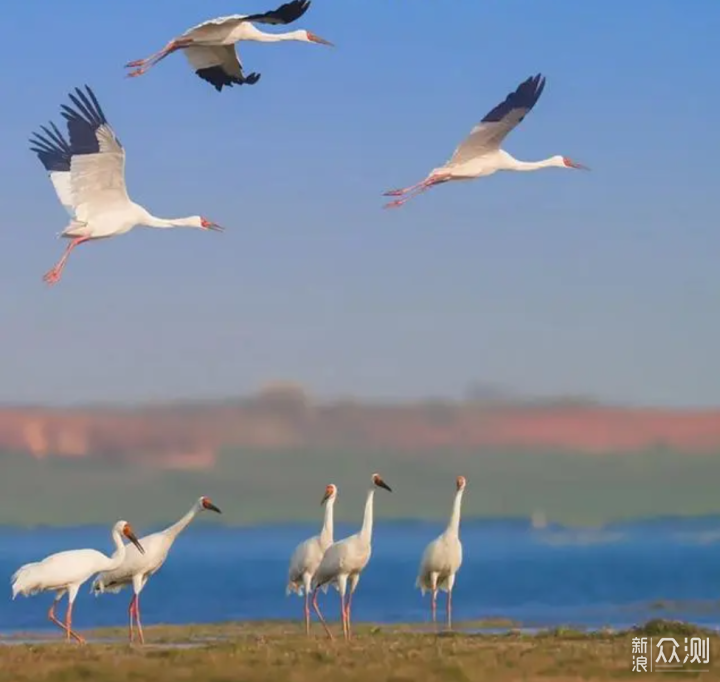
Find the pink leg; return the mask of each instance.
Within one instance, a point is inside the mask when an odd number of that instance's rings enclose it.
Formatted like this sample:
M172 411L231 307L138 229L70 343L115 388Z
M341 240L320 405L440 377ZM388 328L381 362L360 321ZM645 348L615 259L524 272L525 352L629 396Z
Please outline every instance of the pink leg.
M137 597L133 594L129 607L129 642L133 644L134 636L134 626L135 606Z
M343 632L345 640L349 639L348 625L347 620L347 614L344 595L341 592L340 597L340 603L341 613Z
M68 601L67 611L66 612L65 627L67 634L68 642L72 636L74 638L81 644L85 643L85 640L79 635L72 630L72 612L73 606L72 602Z
M135 611L134 609L135 617L135 621L137 626L140 644L144 644L144 636L142 628L140 613L139 600L139 594L135 596Z
M142 75L150 68L169 55L178 50L188 46L192 43L192 39L187 38L183 39L176 39L169 42L163 49L147 58L133 61L126 64L125 68L135 68L135 70L127 74L128 77L134 77Z
M67 629L65 625L55 616L54 610L58 600L56 599L52 604L48 612L48 617L51 622L59 627L67 633ZM69 639L69 633L68 636Z
M407 193L420 188L428 181L426 179L419 182L414 185L404 188L387 191L383 193L383 196L401 196Z
M447 594L447 626L449 630L452 626L452 592L450 589Z
M315 588L312 599L313 607L327 634L332 641L334 638L331 632L328 627L326 622L319 609L317 601L318 593L319 588Z
M305 592L304 611L306 631L306 635L309 636L310 634L310 606L309 604L310 596L307 590Z
M431 606L432 620L433 624L436 624L436 617L437 595L437 589L433 589L432 592L431 602Z
M346 609L346 619L347 623L348 639L350 639L351 635L351 607L353 592L351 591L348 598Z
M417 196L435 185L443 183L449 180L450 176L434 176L424 181L417 186L413 186L413 188L408 188L406 195L401 198L384 205L384 208L392 208L401 206L411 199ZM413 194L409 191L417 187Z
M67 247L63 255L55 266L44 275L43 280L50 285L56 284L60 279L67 261L73 249L91 238L87 237L79 237L73 239Z

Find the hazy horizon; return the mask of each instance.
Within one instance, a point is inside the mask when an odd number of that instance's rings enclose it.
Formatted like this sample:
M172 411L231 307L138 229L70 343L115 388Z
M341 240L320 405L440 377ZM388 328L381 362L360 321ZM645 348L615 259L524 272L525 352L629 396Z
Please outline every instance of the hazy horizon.
M436 4L315 0L298 24L336 43L336 49L304 44L240 45L245 68L263 74L258 84L216 92L191 72L183 55L173 55L139 79L124 79L123 63L152 53L192 24L214 16L275 8L282 0L218 0L210 6L187 0L151 5L133 0L99 9L88 0L67 0L60 8L30 0L6 7L6 33L0 53L10 65L3 76L6 93L22 93L2 114L4 241L0 254L0 374L0 402L56 405L114 401L129 403L244 395L276 376L298 381L317 397L343 395L389 399L458 396L474 378L533 394L589 395L603 402L685 408L720 406L717 366L720 233L715 203L720 136L708 115L720 105L714 54L720 6L658 0L650 6L617 0L533 5L516 0L456 4L463 11L438 15ZM50 120L61 123L60 109L72 87L91 84L126 151L129 195L155 213L166 217L199 213L227 227L226 234L147 229L76 249L61 284L48 290L41 279L65 245L55 237L68 220L27 141L31 133ZM382 211L382 191L415 182L445 160L478 121L524 79L541 71L548 83L537 105L503 145L516 156L530 161L560 153L592 167L591 173L558 170L510 174L434 189L397 211ZM27 49L27 26L39 50Z

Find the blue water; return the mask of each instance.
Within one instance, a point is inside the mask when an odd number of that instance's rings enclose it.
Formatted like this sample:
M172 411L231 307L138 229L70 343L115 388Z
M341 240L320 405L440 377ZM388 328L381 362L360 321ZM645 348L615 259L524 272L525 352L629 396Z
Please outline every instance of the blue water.
M577 626L586 627L626 627L656 617L681 619L715 627L720 624L720 519L667 520L582 531L557 528L534 530L525 523L464 521L461 530L465 559L457 578L453 601L455 622L505 616L527 627ZM294 525L233 529L197 521L178 538L163 569L151 579L140 597L144 624L299 618L303 602L296 595L284 596L288 560L297 543L318 531L316 525ZM429 600L413 587L419 559L426 543L442 531L442 524L375 522L372 557L360 581L353 603L354 620L380 622L420 622L428 620ZM5 596L0 598L0 633L48 629L46 613L52 597L48 594L11 601L9 578L18 566L64 549L93 547L109 553L111 544L108 528L88 527L68 529L0 530L0 574L6 581ZM130 591L92 597L89 580L81 589L73 618L78 628L125 625ZM339 620L339 602L335 589L320 597L322 610L333 620ZM358 529L341 524L335 529L338 539ZM669 608L657 608L662 600Z

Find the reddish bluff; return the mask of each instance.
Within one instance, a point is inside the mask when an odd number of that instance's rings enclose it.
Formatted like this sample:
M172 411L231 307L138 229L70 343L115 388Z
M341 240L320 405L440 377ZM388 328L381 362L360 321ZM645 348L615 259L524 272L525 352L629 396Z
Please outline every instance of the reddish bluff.
M660 446L687 452L703 452L720 448L720 411L685 411L591 407L482 407L470 404L417 404L401 406L383 406L343 403L321 406L303 404L257 404L250 402L239 405L150 407L136 410L113 409L8 409L0 410L0 451L25 453L38 458L50 456L75 457L95 456L111 459L138 459L168 468L200 468L212 466L217 449L230 446L269 450L301 448L391 449L411 453L447 448L470 450L485 448L530 450L553 449L584 453L619 453Z

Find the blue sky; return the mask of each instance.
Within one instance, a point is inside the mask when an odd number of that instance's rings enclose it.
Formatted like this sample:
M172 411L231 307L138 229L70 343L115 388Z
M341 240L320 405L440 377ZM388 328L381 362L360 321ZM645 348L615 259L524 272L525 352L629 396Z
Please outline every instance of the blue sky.
M316 0L298 24L336 43L336 49L299 43L240 45L246 69L263 73L258 85L216 92L192 73L182 55L172 55L140 79L124 79L123 63L155 51L189 26L216 15L272 9L278 0L122 2L67 0L61 4L27 0L4 9L2 153L3 247L0 251L0 400L63 403L100 399L140 400L247 393L268 379L298 380L319 396L354 395L389 398L460 395L470 381L482 380L537 394L580 393L633 403L691 406L720 404L720 227L717 223L719 135L715 119L720 108L715 40L720 26L720 4L676 2L479 0ZM40 279L65 246L54 237L67 221L39 162L28 150L27 137L39 124L56 119L70 89L87 82L94 88L126 151L129 194L158 216L202 214L228 227L225 234L139 228L122 238L78 247L60 284L49 290ZM536 108L505 141L507 151L529 161L560 153L592 166L593 173L557 170L510 174L436 188L396 211L382 211L383 190L413 183L446 159L479 119L530 74L545 73L548 83Z

